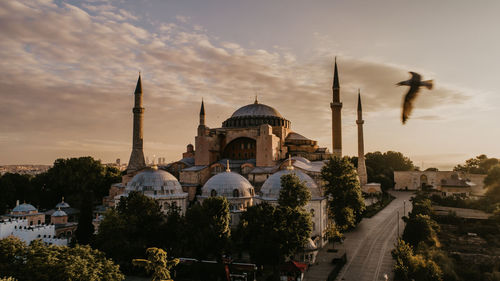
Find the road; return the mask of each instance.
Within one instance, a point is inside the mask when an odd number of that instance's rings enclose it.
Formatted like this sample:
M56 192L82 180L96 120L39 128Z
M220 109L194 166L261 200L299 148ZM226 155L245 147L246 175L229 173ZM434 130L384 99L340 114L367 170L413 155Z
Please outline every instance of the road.
M357 281L372 281L385 280L384 275L387 274L388 280L392 280L392 269L394 263L392 259L391 252L396 241L398 226L397 211L402 217L404 201L406 201L406 212L409 212L411 207L409 200L413 193L409 192L394 192L392 193L396 198L389 205L372 218L366 218L351 232L345 234L344 244L336 247L346 251L347 255L347 262L339 274L336 280ZM313 265L305 275L305 281L325 281L332 268L330 263L331 259L331 254L325 251L327 247L323 247L318 254L317 258L318 264ZM400 233L403 231L403 221L399 219Z

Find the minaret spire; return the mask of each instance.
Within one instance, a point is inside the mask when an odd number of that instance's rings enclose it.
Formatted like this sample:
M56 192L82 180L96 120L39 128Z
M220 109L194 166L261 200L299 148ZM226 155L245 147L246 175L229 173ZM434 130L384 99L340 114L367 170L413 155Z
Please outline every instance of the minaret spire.
M337 62L335 56L334 71L333 83L332 90L333 90L332 101L330 105L332 112L332 150L333 156L342 157L342 139L341 116L342 103L340 100L340 87L338 71Z
M143 147L143 115L145 110L142 106L143 97L142 88L141 75L139 72L139 75L135 91L134 93L135 99L133 111L133 144L132 151L128 165L127 169L127 173L131 173L138 170L143 168L146 166L144 158Z
M364 121L362 118L362 107L361 102L360 91L358 88L358 95L357 118L356 122L358 129L358 167L357 169L361 187L362 187L367 184L367 174L365 161L364 150L364 146L363 127Z
M204 126L205 124L205 115L204 102L202 97L202 100L200 112L200 118L199 125L200 125Z

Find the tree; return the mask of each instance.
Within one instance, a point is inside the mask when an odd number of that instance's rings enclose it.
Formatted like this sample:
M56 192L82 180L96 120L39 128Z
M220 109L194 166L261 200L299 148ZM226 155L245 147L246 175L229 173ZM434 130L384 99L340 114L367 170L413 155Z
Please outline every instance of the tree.
M34 182L41 193L41 197L40 205L44 208L51 208L59 202L63 195L70 205L80 206L85 195L91 192L95 199L99 200L108 193L110 185L121 180L121 176L119 170L115 168L102 165L100 161L96 161L91 157L82 157L78 158L57 159L52 167L45 173L40 174L35 177Z
M13 237L0 240L0 246L2 250L2 256L14 258L12 261L20 260L23 264L19 269L11 268L12 272L6 271L2 271L19 280L31 280L35 281L50 280L123 280L124 278L120 271L118 266L111 260L106 258L102 252L93 249L88 246L77 246L73 248L62 246L47 246L40 240L35 240L28 246L18 239ZM10 264L5 265L3 259L0 263L0 267L10 266Z
M122 197L116 209L109 210L105 213L104 218L100 225L98 233L95 238L95 246L104 252L120 264L124 270L131 270L131 262L133 258L142 255L147 248L161 244L162 238L161 230L165 221L165 217L156 201L138 192L130 192L127 197Z
M80 210L80 215L78 221L78 225L75 234L76 239L77 243L82 244L89 244L93 238L94 233L93 216L92 199L92 195L90 194L83 199L82 204Z
M152 247L146 250L147 259L133 259L133 265L138 266L145 268L148 273L152 273L152 281L160 281L164 280L167 281L171 281L170 270L179 263L179 259L167 260L167 253L162 249Z
M425 170L425 171L429 171L438 172L439 170L439 169L434 167L430 167L426 169Z
M391 253L396 262L394 266L395 280L404 281L416 280L435 281L441 281L443 273L438 265L430 259L428 259L421 255L414 255L412 247L403 240L398 240L396 247Z
M406 226L402 238L408 243L414 247L418 247L419 243L423 242L430 246L436 245L438 244L437 235L436 233L439 229L439 227L435 221L431 219L428 215L417 214L406 219Z
M500 184L500 165L498 164L496 165L491 167L488 171L487 175L484 180L485 187L486 186L490 186L496 184Z
M363 211L365 210L365 206L355 168L346 157L342 158L334 157L328 161L321 171L322 178L325 182L324 188L325 192L325 195L328 199L329 214L339 228L343 231L353 228L361 220Z
M8 211L6 210L14 208L17 200L29 202L34 204L38 204L38 199L36 195L35 188L31 182L32 176L28 175L15 174L11 173L6 173L0 177L0 194L3 194L0 197L0 214L4 214Z
M490 168L498 164L499 164L499 160L495 158L488 158L484 153L473 158L467 159L464 165L460 164L454 167L454 171L466 173L477 174L487 174Z
M226 198L222 197L211 197L204 200L201 205L196 205L187 210L185 218L186 222L186 233L189 242L187 246L191 253L197 258L202 259L209 257L214 257L221 261L223 253L227 251L230 234L230 219L229 204Z
M301 250L306 243L311 234L312 228L310 214L298 208L293 209L287 206L274 206L267 203L263 203L249 207L242 215L238 229L238 233L244 249L248 251L253 262L259 265L264 265L271 266L274 271L274 279L279 278L278 271L278 266L291 256Z
M13 236L9 236L0 240L0 276L15 276L23 271L24 262L23 258L26 254L27 248L26 244L18 238Z
M415 170L416 168L411 160L400 152L390 151L383 153L377 151L372 153L367 153L365 156L365 160L367 168L368 180L370 182L376 182L380 183L383 190L391 189L394 185L394 171L406 171Z
M278 203L281 206L287 206L293 209L298 208L303 208L308 202L311 198L311 193L307 187L304 182L301 182L297 175L292 173L281 176L281 188L279 196Z

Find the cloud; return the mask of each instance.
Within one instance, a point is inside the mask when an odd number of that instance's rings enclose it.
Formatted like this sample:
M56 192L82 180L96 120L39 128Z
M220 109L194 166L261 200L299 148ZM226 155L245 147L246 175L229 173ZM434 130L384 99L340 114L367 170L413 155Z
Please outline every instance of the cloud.
M167 22L158 25L157 29L146 29L138 25L134 16L108 2L95 3L91 1L75 6L64 2L58 5L51 1L29 1L21 3L16 1L0 1L0 66L4 73L0 78L3 101L0 105L4 118L0 125L0 132L8 132L0 138L3 144L0 153L5 156L4 162L24 162L35 154L41 145L47 145L68 155L73 147L77 151L90 153L94 148L96 157L114 159L118 156L128 159L129 149L122 144L131 142L132 108L132 95L139 70L143 70L143 80L145 115L145 147L148 154L166 155L169 160L176 160L187 143L194 141L201 98L205 98L207 121L211 127L217 127L239 107L251 103L258 91L260 101L273 106L292 122L292 128L311 138L319 139L322 146L328 145L330 132L330 110L332 71L331 54L322 52L305 60L298 60L288 48L259 49L245 48L236 42L220 41L207 35L204 28L199 26L186 27L189 23L189 17L177 16L183 27ZM354 120L357 88L361 88L364 109L372 113L399 110L402 97L407 89L395 87L395 83L407 78L407 68L379 62L339 56L340 78L345 120ZM438 85L432 92L423 92L417 102L415 116L419 110L436 109L447 104L461 104L469 98L465 93ZM8 151L13 148L20 149L22 144L32 156L15 155ZM40 153L40 162L48 163L60 155ZM416 118L423 119L448 117L430 113ZM109 144L91 140L109 140ZM16 138L23 138L23 144L17 143ZM121 151L110 148L115 144ZM430 74L424 73L424 77L432 78ZM346 125L346 132L353 131Z

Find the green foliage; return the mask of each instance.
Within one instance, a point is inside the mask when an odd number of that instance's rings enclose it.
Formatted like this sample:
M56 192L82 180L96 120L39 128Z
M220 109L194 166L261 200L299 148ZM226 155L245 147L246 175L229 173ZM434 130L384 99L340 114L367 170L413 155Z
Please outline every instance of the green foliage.
M383 209L395 199L395 197L388 193L383 193L378 196L377 196L379 200L375 203L368 206L366 208L363 214L363 217L368 218L370 218L377 214L377 213Z
M120 181L121 177L119 170L102 165L100 161L95 160L91 157L82 157L78 158L57 159L52 167L45 173L37 175L34 182L41 193L41 198L40 205L44 208L51 208L59 202L63 195L66 201L71 205L80 207L82 198L90 192L95 196L94 199L100 200L103 196L107 195L111 184Z
M439 169L434 167L430 167L424 170L425 171L429 171L438 172L439 170Z
M119 269L119 266L115 265L112 260L106 258L102 252L93 249L88 246L77 246L73 248L62 246L48 246L39 240L33 241L30 246L27 246L17 238L9 238L0 240L0 269L9 275L20 280L40 281L45 280L117 280L123 280L124 278ZM10 266L13 268L4 271L2 270ZM12 262L12 264L5 264L5 262Z
M490 185L500 184L500 165L497 164L497 165L491 167L488 171L487 175L484 180L485 187L486 186L492 186Z
M201 205L196 205L187 210L185 218L186 222L186 237L188 242L186 246L189 252L195 257L199 259L204 259L210 257L214 257L220 260L224 252L228 251L229 240L231 232L230 229L230 219L229 204L226 198L222 197L211 197L204 200Z
M92 197L90 193L89 195L84 198L81 205L77 228L75 232L75 236L77 243L82 244L89 244L93 238L94 233L93 216Z
M167 281L172 280L170 274L171 267L175 267L179 263L179 259L167 260L167 253L162 249L152 247L146 250L147 259L134 259L132 263L136 266L144 267L148 273L152 273L152 281L160 281L164 280Z
M464 165L459 165L455 166L453 170L459 172L475 174L486 174L489 170L492 167L498 164L499 164L499 160L495 158L488 158L486 155L482 154L473 158L467 159Z
M278 203L281 206L287 206L294 209L297 208L303 208L311 198L311 194L304 182L301 182L297 175L293 174L289 174L281 176L281 187Z
M342 158L334 157L328 161L321 171L322 178L325 182L324 188L325 195L328 199L329 214L339 228L343 231L353 228L362 218L363 211L365 210L365 206L355 168L346 157Z
M428 245L439 245L436 232L439 231L439 225L427 215L417 214L412 213L406 221L406 226L402 236L405 241L414 247L418 245L422 242Z
M432 214L432 204L430 200L426 198L419 199L415 198L413 200L413 206L412 211L409 215L410 218L414 217L417 215L426 215L430 217Z
M116 209L110 209L105 213L104 218L99 227L99 231L95 238L95 246L119 263L125 271L131 270L131 260L135 257L142 255L147 248L161 244L162 238L161 230L165 221L165 217L162 212L157 202L153 199L145 196L138 192L132 192L126 197L122 197Z
M396 247L391 253L395 261L394 272L395 273L394 280L403 281L417 280L430 281L441 281L443 273L438 265L434 261L419 254L415 255L411 246L403 240L398 240Z
M408 171L415 170L416 168L411 160L400 152L390 151L383 153L377 151L372 153L367 153L365 156L365 162L367 167L368 181L381 183L382 190L386 190L392 188L394 185L394 171Z
M310 214L298 208L293 209L285 206L274 206L267 203L263 203L249 207L246 212L242 214L238 230L238 235L244 249L248 251L251 257L252 261L260 265L270 265L275 267L293 254L302 249L310 236L312 229Z
M3 196L0 196L0 214L4 214L8 211L6 210L14 208L17 200L29 202L36 204L39 202L37 197L37 193L31 181L32 176L28 175L15 174L11 173L7 173L0 176L0 193Z
M24 261L23 258L25 255L27 248L26 244L18 238L12 236L8 236L8 237L0 240L0 274L7 276L15 276L23 271L23 265Z

